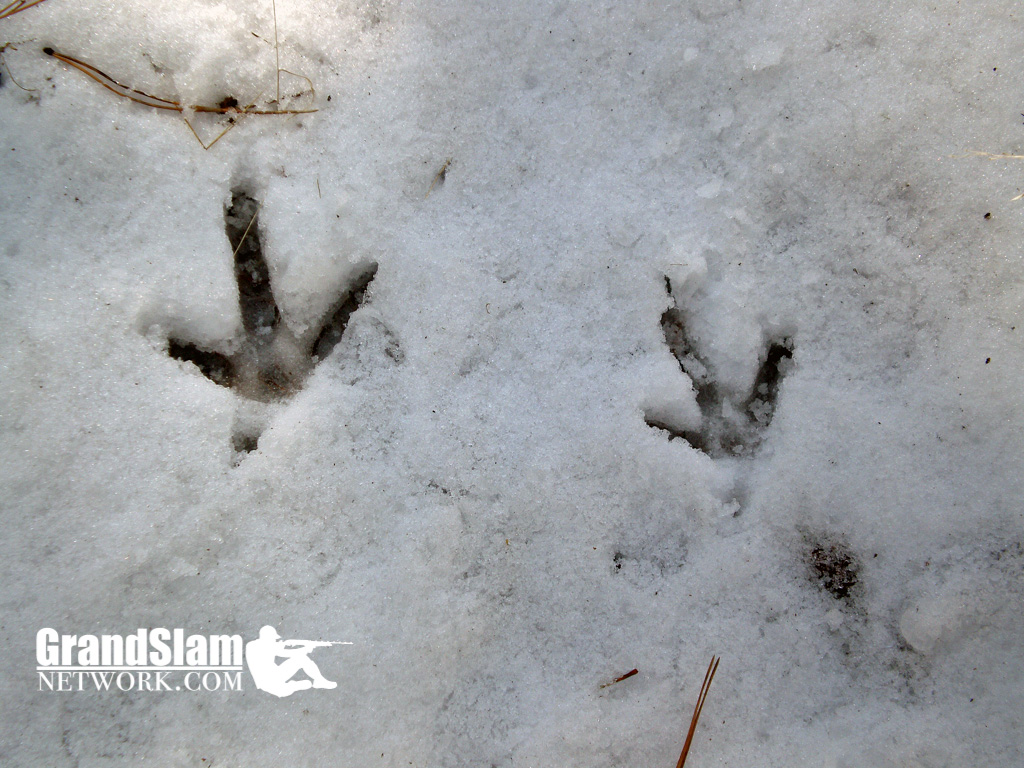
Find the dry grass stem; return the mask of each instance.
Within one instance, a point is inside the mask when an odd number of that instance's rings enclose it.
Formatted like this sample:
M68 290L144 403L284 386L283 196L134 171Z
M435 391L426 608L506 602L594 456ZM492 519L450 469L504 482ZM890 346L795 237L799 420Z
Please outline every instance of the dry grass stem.
M949 156L954 159L959 159L965 157L983 157L990 160L1019 159L1024 159L1024 155L1019 154L999 153L995 153L984 151L970 151L965 154L957 156ZM1024 192L1011 199L1011 202L1024 199Z
M0 47L0 68L7 72L7 74L11 81L20 89L27 92L35 92L37 89L25 87L15 78L8 65L4 55L7 49L17 50L15 44L11 43L6 43Z
M961 157L982 157L993 160L1000 159L1024 159L1024 155L1003 153L994 153L983 151L971 151Z
M232 256L232 261L234 262L245 241L263 206L263 202L260 202L257 207L245 229L240 239L238 244L234 250Z
M697 701L686 738L676 768L683 768L685 763L702 710L705 701L712 681L719 665L720 658L713 656L706 673Z
M272 0L272 4L274 25L274 38L276 74L276 104L280 105L281 94L280 93L280 75L281 71L280 64L280 58L278 36L278 30L276 8L276 0Z
M434 190L435 186L442 187L445 181L447 172L452 162L452 158L448 158L433 179L425 196L425 199L429 197L430 193Z

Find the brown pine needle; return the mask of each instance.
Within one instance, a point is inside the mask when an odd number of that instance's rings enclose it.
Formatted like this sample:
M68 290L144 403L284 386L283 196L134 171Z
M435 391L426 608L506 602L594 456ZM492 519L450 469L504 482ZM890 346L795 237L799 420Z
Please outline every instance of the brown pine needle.
M17 13L28 9L45 1L43 0L15 0L9 3L0 10L0 19L9 17Z
M55 51L51 48L44 48L45 53L82 72L116 94L135 102L158 109L180 112L186 112L223 114L264 115L289 115L313 113L317 109L280 109L270 110L256 109L253 104L243 108L235 106L206 106L202 105L186 106L180 102L153 96L120 83L90 64Z
M598 687L602 689L606 688L630 678L638 674L638 669L635 668L607 683L602 684Z
M683 768L690 748L698 721L712 681L717 670L720 661L720 657L713 656L706 673L697 701L683 748L678 761L676 768Z

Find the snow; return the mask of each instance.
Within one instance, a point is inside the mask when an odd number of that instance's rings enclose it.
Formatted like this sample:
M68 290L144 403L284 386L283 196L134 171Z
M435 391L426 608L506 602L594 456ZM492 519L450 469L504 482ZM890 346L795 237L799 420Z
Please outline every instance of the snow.
M277 1L282 106L316 113L242 116L206 151L178 113L131 103L41 49L90 63L120 83L189 106L277 99L271 2L52 0L0 20L4 65L0 100L0 392L0 598L0 762L6 765L127 765L566 766L671 765L678 757L703 673L713 653L722 656L688 766L1009 766L1024 762L1023 471L1021 211L1024 163L970 153L1023 154L1019 10L1001 1L827 4L725 0L480 4L465 0ZM287 637L351 641L312 656L337 687L278 699L254 690L186 693L40 692L33 667L36 631L129 634L144 626L255 637L269 623ZM239 193L260 205L256 229L280 318L276 347L245 327L224 213ZM173 341L227 361L272 360L294 373L259 392L215 384L195 363L169 355ZM282 349L310 344L372 263L378 268L336 347L291 369ZM196 133L207 143L229 125L221 115L190 114Z

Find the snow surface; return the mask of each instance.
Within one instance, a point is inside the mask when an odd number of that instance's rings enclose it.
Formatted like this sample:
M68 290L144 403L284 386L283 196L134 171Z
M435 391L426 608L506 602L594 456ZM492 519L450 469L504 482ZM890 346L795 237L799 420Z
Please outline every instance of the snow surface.
M468 0L277 0L282 98L315 114L244 117L207 152L178 114L131 103L42 51L45 46L91 64L128 86L189 105L276 99L273 7L267 0L51 0L0 21L5 69L0 94L1 377L0 764L16 766L672 766L710 655L723 656L688 763L692 766L943 766L1024 764L1024 473L1021 215L1024 162L967 153L1024 153L1020 9L1008 0L827 3L749 0L472 2ZM254 637L265 623L292 637L353 641L314 657L339 688L276 699L249 687L242 693L40 693L33 668L35 631L122 633L159 626ZM309 338L369 263L379 269L340 343L291 390L253 401L168 354L171 339L230 357L246 339L224 214L236 192L261 202L257 229L288 338ZM775 394L757 382L772 344L787 342ZM227 124L195 114L195 130L208 142ZM636 677L600 688L635 666Z

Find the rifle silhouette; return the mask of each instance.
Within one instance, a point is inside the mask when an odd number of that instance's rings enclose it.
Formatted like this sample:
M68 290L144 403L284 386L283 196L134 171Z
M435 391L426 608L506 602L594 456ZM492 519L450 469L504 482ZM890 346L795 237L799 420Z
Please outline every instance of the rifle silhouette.
M335 645L350 645L355 643L348 641L317 641L295 640L282 641L285 647L295 647L295 646L312 648L321 647L327 647Z

